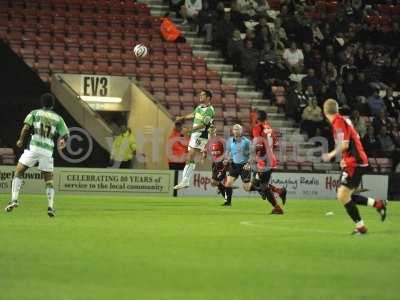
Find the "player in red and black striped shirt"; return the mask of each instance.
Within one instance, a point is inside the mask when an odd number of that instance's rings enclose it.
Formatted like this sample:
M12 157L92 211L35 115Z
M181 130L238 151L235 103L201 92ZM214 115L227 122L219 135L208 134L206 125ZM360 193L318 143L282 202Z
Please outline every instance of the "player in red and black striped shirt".
M386 210L387 200L368 198L354 193L361 183L362 177L366 171L368 166L368 158L365 152L359 135L350 120L339 114L338 103L332 99L328 99L324 104L324 114L331 124L333 129L333 133L336 144L335 150L323 155L323 160L327 162L333 158L341 155L341 159L340 164L342 171L340 179L340 185L337 191L337 198L345 207L348 214L356 224L356 229L352 232L355 234L365 234L367 230L356 205L372 206L377 209L383 222L386 217Z
M276 134L267 120L267 115L265 111L259 110L257 113L257 124L253 127L252 132L254 140L252 144L262 144L266 146L266 156L268 159L268 165L269 169L267 172L271 173L276 167L278 162L276 157L274 153L273 154L274 147L277 147L278 141ZM285 187L279 188L269 183L267 184L268 190L267 189L268 196L268 200L271 199L271 204L276 203L274 193L278 194L281 199L283 204L287 203L286 202L286 198L287 192ZM271 175L269 173L269 178Z

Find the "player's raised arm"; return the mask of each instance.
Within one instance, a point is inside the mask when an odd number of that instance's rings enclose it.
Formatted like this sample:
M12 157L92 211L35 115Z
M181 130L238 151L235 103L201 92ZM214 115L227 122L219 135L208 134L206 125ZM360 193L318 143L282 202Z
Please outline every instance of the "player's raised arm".
M194 113L190 113L190 114L184 116L180 116L176 117L175 122L183 121L185 120L189 120L194 118Z

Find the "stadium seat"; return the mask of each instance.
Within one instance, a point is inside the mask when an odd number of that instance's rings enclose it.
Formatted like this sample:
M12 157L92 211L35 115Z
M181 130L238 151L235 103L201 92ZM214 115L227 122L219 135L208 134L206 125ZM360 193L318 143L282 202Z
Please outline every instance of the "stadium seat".
M49 67L52 73L64 73L64 63L62 62L54 62L52 63L51 63Z
M299 168L299 163L295 161L287 161L285 164L287 170L291 171L296 170L300 169Z
M69 61L68 63L64 65L64 70L66 73L73 74L79 74L79 65L78 61Z
M380 172L385 173L387 173L391 172L392 168L392 161L388 158L376 158L377 166L378 164Z
M305 162L300 162L300 170L305 171L312 171L313 169L313 162L309 161L303 161Z
M369 160L369 164L373 171L375 172L379 172L379 166L376 160L376 158L370 157Z
M169 104L169 111L171 114L171 115L175 117L181 115L181 109L180 105L173 105Z

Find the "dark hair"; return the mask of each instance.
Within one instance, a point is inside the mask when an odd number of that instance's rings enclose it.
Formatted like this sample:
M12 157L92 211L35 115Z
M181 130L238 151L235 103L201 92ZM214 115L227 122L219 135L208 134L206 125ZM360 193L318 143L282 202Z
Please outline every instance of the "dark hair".
M265 121L267 118L267 114L266 112L262 110L258 110L257 113L257 120L261 121Z
M212 97L212 92L209 90L203 90L203 91L206 95L206 97L211 99Z
M41 104L43 108L52 109L54 107L55 103L55 98L53 94L49 93L46 93L42 95L40 101L41 99Z

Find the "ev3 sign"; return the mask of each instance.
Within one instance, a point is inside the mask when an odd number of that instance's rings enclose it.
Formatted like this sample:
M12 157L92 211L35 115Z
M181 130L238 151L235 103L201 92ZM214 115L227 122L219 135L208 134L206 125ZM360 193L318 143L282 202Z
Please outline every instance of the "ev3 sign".
M81 76L81 95L86 96L105 97L110 95L110 88L111 78L108 76L82 75L84 76Z

